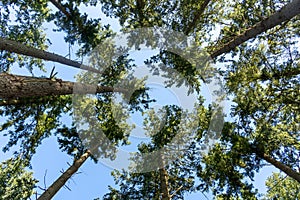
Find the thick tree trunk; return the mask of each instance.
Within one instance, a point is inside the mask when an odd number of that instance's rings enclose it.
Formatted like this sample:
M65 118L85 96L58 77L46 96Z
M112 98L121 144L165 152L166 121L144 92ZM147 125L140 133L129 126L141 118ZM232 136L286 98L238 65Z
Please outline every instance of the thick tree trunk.
M160 180L160 184L162 196L162 200L171 200L171 197L168 184L168 174L165 168L164 158L163 155L161 155L160 160L161 165L159 170Z
M51 101L55 101L56 97L54 96L48 96L46 97L39 97L31 98L33 97L28 98L12 99L10 99L0 100L0 106L4 106L19 105L27 105L36 104L40 104L44 102L47 103L45 102Z
M85 65L79 64L81 63L66 58L57 54L52 53L32 47L24 45L18 42L1 37L0 38L0 50L5 50L9 52L15 53L32 57L42 59L47 61L51 61L63 64L77 68L87 70L92 72L101 73L100 71L94 68Z
M279 11L251 27L241 34L235 37L230 41L227 43L223 45L211 54L211 57L214 58L224 53L226 53L232 50L239 45L252 38L253 38L259 34L264 32L276 26L281 24L283 22L291 19L297 15L300 14L300 0L295 0L286 5Z
M286 173L286 174L300 183L300 173L297 172L291 168L280 162L276 160L270 156L264 153L263 154L259 154L259 158L260 157L277 168L282 171Z
M90 94L110 92L126 92L126 89L115 88L104 86L95 86L84 84L71 82L67 81L63 81L59 79L55 79L51 80L47 78L40 78L34 77L13 75L5 73L0 73L0 98L5 99L12 99L32 97L37 97L55 95L66 95L75 93L78 94Z
M90 151L88 151L82 155L79 159L74 161L73 165L68 168L50 187L37 199L40 200L48 200L52 199L55 194L62 188L72 175L76 173L81 166L87 159L91 155Z

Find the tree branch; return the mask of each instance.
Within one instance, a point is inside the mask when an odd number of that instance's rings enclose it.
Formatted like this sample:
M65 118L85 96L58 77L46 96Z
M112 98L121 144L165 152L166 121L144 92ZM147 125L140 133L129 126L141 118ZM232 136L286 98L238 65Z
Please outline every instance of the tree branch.
M170 198L172 198L175 194L176 196L176 192L177 193L181 190L183 186L181 186L175 190L171 196L170 194Z

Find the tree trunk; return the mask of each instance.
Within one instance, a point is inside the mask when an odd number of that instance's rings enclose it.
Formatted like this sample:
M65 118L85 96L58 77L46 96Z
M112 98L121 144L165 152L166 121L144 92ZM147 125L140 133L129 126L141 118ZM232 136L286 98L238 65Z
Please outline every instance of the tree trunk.
M37 199L40 200L48 200L52 199L57 192L62 188L72 175L76 173L81 166L87 159L91 155L90 151L88 151L82 155L79 159L74 161L73 165L68 168L50 187Z
M211 0L204 0L204 1L201 6L201 7L197 13L195 15L192 21L189 22L185 31L185 34L189 34L195 27L196 25L199 21L206 8Z
M57 54L52 53L32 47L24 45L18 42L1 37L0 38L0 50L6 50L6 51L19 54L36 58L42 59L47 61L51 61L63 64L77 68L87 70L92 72L101 73L100 71L94 68L87 66L75 61L66 58Z
M281 24L283 22L291 19L300 13L300 0L295 0L286 5L279 11L251 27L249 28L243 33L233 38L232 40L225 44L220 48L219 48L211 54L211 58L215 58L220 55L224 53L226 53L232 50L239 45L252 38L253 38L259 34L264 32L276 26Z
M282 171L286 173L286 174L300 183L300 173L297 172L291 168L284 164L276 160L270 156L264 153L262 154L258 154L259 156L260 157L277 168Z
M55 79L51 80L47 78L40 78L34 77L13 75L5 73L0 73L0 98L5 99L12 99L32 97L36 97L56 95L66 95L75 93L78 94L90 94L110 92L126 92L126 90L124 89L108 87L109 86L96 86L85 84L71 82L67 81L63 81L60 79Z
M59 1L55 0L50 0L51 3L58 9L63 13L64 13L67 18L72 19L72 17L70 13L63 7Z
M171 197L168 186L168 174L165 168L164 158L163 155L161 155L160 160L161 165L159 171L160 179L160 183L162 196L162 200L171 200Z
M300 13L300 0L295 0L286 5L279 11L275 13L269 17L256 24L252 27L248 28L245 32L235 37L230 41L219 48L211 54L211 58L215 58L220 55L228 52L232 50L239 45L248 40L280 24L285 21L289 20L294 17ZM11 52L29 56L42 59L56 62L77 68L91 71L101 73L100 71L94 68L87 66L81 64L77 62L56 54L41 50L21 44L15 41L0 37L0 50L5 50ZM206 2L208 5L208 1L204 1L204 6Z

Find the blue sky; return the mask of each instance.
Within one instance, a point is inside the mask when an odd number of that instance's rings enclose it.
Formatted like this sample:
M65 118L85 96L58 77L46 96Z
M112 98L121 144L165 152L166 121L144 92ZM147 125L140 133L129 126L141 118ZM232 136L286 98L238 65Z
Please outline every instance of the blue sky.
M104 194L108 192L107 187L114 184L113 178L110 174L113 169L100 163L96 164L92 160L87 160L78 172L67 184L71 191L65 188L59 191L53 200L64 200L73 199L71 200L93 199L98 197L102 198ZM36 178L41 182L37 183L40 187L44 187L44 179L47 187L53 183L61 174L62 170L66 170L68 168L68 164L73 162L72 158L65 153L60 151L55 137L51 137L44 140L42 144L37 150L37 154L33 156L32 165L32 169ZM48 35L53 44L50 46L49 51L62 55L67 55L69 50L68 46L63 39L63 34L56 32L52 32L52 26L50 23L48 27L49 34ZM50 62L47 62L46 66L49 72L55 64L58 73L57 77L67 80L74 81L74 76L80 71L71 67L65 66ZM270 167L266 167L259 174L256 179L255 186L263 192L265 191L264 182L266 178L274 168ZM159 89L156 92L157 97L162 96L163 93L166 98L162 98L159 102L159 104L165 104L164 100L172 98L174 102L178 101L171 93L167 95L165 94L169 91L165 91L158 86L155 86ZM186 200L212 199L210 195L206 194L207 198L199 192L195 194L187 195ZM116 20L108 19L101 14L103 18L102 22L103 24L110 23L115 31L120 29ZM11 73L20 74L29 74L27 70L14 67ZM86 11L93 17L98 17L99 12L93 8L93 10L82 8ZM7 159L11 155L0 152L1 161ZM0 145L5 146L7 139L1 136ZM209 99L208 92L204 87L204 95ZM40 74L40 71L35 71L36 76ZM65 118L65 123L69 123L69 119ZM138 54L134 55L131 55L138 58ZM156 95L154 91L152 95ZM0 123L4 119L0 119ZM73 60L75 57L71 57Z

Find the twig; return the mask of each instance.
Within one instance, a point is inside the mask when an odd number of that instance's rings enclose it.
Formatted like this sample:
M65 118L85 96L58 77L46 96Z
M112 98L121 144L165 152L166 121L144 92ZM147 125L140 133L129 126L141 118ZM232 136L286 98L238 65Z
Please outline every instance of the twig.
M47 170L46 168L43 180L44 184L44 188L46 188L43 190L46 190L47 186L46 185L46 180Z
M173 193L173 194L170 195L170 199L171 198L178 192L179 192L180 188L181 190L183 186L180 186L180 187L176 189Z

